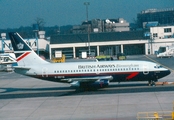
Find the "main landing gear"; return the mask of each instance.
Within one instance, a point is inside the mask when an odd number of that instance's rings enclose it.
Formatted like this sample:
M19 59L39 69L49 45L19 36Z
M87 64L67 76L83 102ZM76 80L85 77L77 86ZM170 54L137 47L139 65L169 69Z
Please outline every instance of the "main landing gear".
M149 80L148 83L149 86L156 86L155 82L158 80Z

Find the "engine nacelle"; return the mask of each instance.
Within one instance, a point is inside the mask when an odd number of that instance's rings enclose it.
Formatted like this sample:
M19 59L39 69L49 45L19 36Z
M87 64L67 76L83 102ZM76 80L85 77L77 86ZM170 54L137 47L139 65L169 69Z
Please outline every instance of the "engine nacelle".
M101 88L106 87L109 85L109 80L107 80L103 79L105 80L100 80L96 81L90 85L92 86Z
M98 80L94 82L83 82L75 81L71 83L71 87L72 87L79 88L77 87L84 88L103 88L108 86L109 84L109 80L103 79L102 80Z
M73 81L71 84L70 82L71 86L72 87L80 87L80 82L78 81Z
M101 79L103 80L98 80L94 82L86 82L82 83L84 82L80 83L80 87L83 88L100 88L107 87L109 84L109 80Z

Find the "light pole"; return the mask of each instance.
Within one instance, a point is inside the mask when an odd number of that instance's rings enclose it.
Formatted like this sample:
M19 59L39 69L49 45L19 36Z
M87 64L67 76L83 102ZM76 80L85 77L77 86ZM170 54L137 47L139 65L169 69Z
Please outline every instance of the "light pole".
M39 56L39 43L37 33L38 35L39 28L38 24L33 24L33 30L35 33L36 40L37 46L37 53Z
M88 46L89 56L89 58L91 54L90 45L90 36L89 29L88 16L88 5L90 5L90 3L88 2L84 2L84 4L86 7L86 17L87 25L88 29L87 27L88 37Z
M90 5L90 3L88 2L84 2L84 4L86 7L86 17L88 23L88 5Z
M151 51L150 49L151 52L149 53L153 54L153 33L151 33L150 36L150 41Z

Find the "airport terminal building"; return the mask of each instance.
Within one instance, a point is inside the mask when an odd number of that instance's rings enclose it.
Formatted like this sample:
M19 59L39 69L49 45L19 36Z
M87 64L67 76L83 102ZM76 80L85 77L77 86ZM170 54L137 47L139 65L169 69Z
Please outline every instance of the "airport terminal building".
M122 32L118 32L98 33L91 33L89 36L89 41L88 38L88 34L81 34L61 35L57 35L51 36L51 38L49 50L51 54L54 54L55 50L56 51L62 50L62 53L65 54L66 57L72 58L81 57L81 53L85 51L86 52L88 53L89 51L89 46L90 44L90 48L91 56L105 55L109 55L114 56L118 53L122 52L128 55L133 55L146 54L146 49L144 49L148 46L146 45L148 37L143 37L144 35L144 31L126 31Z
M114 56L118 53L124 53L127 55L140 55L151 54L155 54L160 46L174 46L174 26L158 26L156 27L151 27L149 33L145 30L137 31L132 31L112 32L90 33L88 41L88 34L75 34L63 35L59 34L51 36L50 40L47 40L44 35L39 36L38 43L40 55L47 55L50 59L55 55L55 51L62 51L62 55L63 54L68 58L77 58L81 57L81 53L85 51L88 53L89 48L89 44L90 46L91 56L105 55L109 55ZM5 40L4 44L0 43L0 47L1 51L3 49L5 53L6 52L13 52L6 46L11 46L10 40ZM37 44L36 39L32 38L34 39L26 39L26 41L36 52L37 48Z
M118 53L124 53L127 55L140 55L155 54L158 50L160 46L174 46L174 26L159 26L155 27L151 27L149 32L145 31L127 31L119 32L99 33L91 33L90 36L90 45L91 55L96 56L104 54L105 55L109 55L114 56ZM55 50L61 50L63 54L65 54L67 58L72 58L81 57L81 53L84 51L89 52L89 47L88 34L73 34L69 35L57 35L51 36L51 40L50 42L49 49L50 55L54 55Z
M164 9L150 9L144 10L137 14L137 23L140 28L144 28L147 23L151 22L155 22L161 25L173 25L174 23L174 8L168 8Z

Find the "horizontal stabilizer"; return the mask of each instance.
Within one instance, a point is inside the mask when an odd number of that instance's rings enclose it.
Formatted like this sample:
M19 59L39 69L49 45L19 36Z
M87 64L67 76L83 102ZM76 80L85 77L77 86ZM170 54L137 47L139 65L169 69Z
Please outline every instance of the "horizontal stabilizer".
M31 68L23 66L12 66L16 69L23 69L27 70L31 69Z

